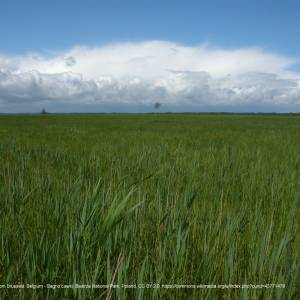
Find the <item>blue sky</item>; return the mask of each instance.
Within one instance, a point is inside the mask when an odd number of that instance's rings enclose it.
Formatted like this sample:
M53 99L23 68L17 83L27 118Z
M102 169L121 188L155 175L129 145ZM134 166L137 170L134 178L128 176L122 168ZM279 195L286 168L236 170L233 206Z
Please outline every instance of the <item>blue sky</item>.
M111 42L149 40L155 39L176 41L193 45L203 42L208 42L221 47L237 47L262 46L284 54L298 56L300 55L300 21L299 15L300 7L300 1L273 1L267 0L253 1L226 1L166 0L162 1L144 0L133 0L123 1L119 0L101 1L90 0L82 1L58 0L42 1L1 0L0 5L0 34L1 38L0 51L6 53L22 53L30 51L42 51L52 49L66 49L78 44L95 45Z
M300 1L198 1L184 0L94 1L90 0L82 1L32 1L1 0L0 5L0 70L4 73L0 77L0 109L7 111L39 109L42 105L64 110L68 107L73 110L91 107L119 107L120 103L125 107L149 105L161 95L166 110L178 110L199 105L217 110L227 104L229 108L244 106L259 110L260 105L274 110L298 109L300 60ZM167 48L184 54L175 57L160 70L150 68L151 64L161 65L168 56ZM66 79L65 85L69 85L68 90L54 96L44 88L54 89L58 84L58 90L63 90L59 84ZM94 64L105 71L97 72L78 66ZM259 75L263 85L247 73L265 73L265 78ZM50 74L71 74L58 77L56 83L49 79ZM221 68L226 68L224 74L212 63L216 58ZM249 65L237 70L241 60L245 63L249 56ZM65 101L76 88L75 101ZM121 100L125 90L131 92L126 101ZM228 83L227 74L237 76ZM110 66L102 65L104 60L110 60ZM93 57L94 61L85 61L86 57ZM203 90L208 84L209 88L204 95ZM65 69L59 64L63 63L69 66ZM147 63L148 57L157 58ZM206 59L211 59L211 64L205 64ZM74 73L82 77L74 79ZM131 91L133 81L136 89ZM259 98L266 97L262 104ZM198 85L202 89L199 95ZM119 94L114 92L119 87ZM140 75L141 68L145 74ZM121 59L117 54L122 52ZM133 68L133 76L129 71ZM165 70L172 71L168 75ZM12 85L18 81L17 87ZM115 53L112 59L110 53ZM107 77L111 80L108 85ZM69 61L74 62L71 67ZM225 100L221 101L222 94ZM38 94L40 103L36 98ZM30 90L34 86L36 90Z

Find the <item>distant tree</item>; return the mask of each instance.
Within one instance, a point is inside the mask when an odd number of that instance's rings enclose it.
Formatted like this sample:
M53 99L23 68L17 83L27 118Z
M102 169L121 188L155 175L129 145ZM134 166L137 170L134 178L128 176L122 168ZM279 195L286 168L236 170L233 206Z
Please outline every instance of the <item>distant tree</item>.
M48 114L47 113L45 109L44 107L41 112L42 115Z
M161 103L159 102L155 102L154 107L155 109L159 109L161 105Z

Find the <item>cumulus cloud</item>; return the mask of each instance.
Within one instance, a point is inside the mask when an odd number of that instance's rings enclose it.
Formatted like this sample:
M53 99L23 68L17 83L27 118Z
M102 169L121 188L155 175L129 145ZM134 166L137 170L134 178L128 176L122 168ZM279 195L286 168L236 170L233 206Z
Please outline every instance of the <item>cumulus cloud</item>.
M191 105L195 106L242 105L260 104L265 105L300 105L300 74L288 70L297 62L293 59L265 51L259 48L233 49L229 50L214 48L207 45L193 46L187 46L165 41L147 41L138 43L127 43L107 45L99 47L75 47L63 53L59 53L48 57L37 54L18 56L8 56L0 55L0 103L4 107L11 105L38 105L42 103L80 105L97 104L124 105L150 105L158 101L171 107L172 105L181 106Z

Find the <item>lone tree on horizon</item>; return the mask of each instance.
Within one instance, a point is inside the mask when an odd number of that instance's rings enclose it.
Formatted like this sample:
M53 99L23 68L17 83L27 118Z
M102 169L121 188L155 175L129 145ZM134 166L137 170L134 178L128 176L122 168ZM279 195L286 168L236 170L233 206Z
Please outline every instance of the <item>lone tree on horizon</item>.
M154 107L155 109L159 109L161 105L161 103L159 102L155 102Z
M43 115L47 114L47 112L44 107L41 112L42 116Z

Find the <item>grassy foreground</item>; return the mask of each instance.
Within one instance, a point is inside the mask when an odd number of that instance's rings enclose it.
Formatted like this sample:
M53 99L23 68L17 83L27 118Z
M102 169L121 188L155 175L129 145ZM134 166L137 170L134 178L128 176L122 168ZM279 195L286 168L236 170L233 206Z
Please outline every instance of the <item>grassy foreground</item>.
M0 289L0 298L15 299L266 299L300 299L300 216L300 118L283 116L111 115L85 115L62 116L49 115L45 116L0 116L0 285L13 284L50 284L53 288ZM164 284L198 285L245 284L286 284L285 288L228 289L172 288L160 287ZM54 288L54 284L110 284L119 285L119 288ZM145 288L123 288L122 284L132 285L145 284Z

